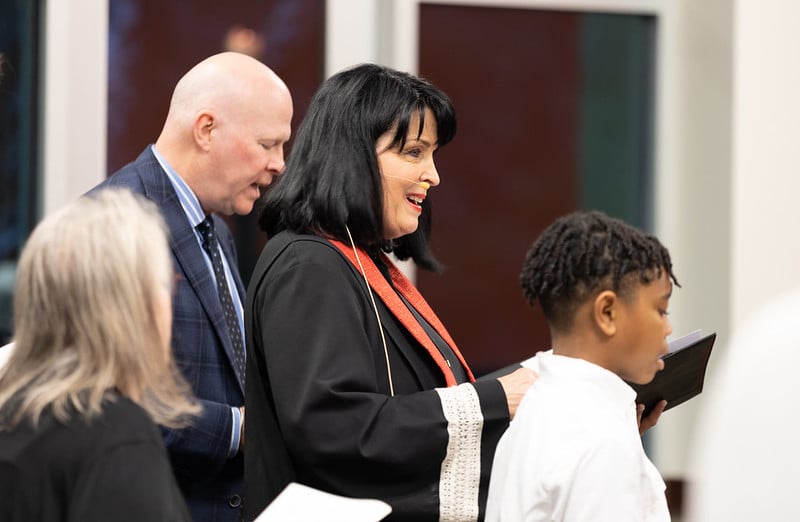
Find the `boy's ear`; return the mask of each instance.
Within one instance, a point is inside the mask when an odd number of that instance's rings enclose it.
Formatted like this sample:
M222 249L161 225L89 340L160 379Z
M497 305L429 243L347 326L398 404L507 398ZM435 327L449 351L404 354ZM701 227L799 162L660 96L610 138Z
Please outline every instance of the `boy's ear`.
M593 316L593 320L601 332L605 335L611 337L616 333L619 310L619 299L615 292L611 290L606 290L599 293L594 299Z

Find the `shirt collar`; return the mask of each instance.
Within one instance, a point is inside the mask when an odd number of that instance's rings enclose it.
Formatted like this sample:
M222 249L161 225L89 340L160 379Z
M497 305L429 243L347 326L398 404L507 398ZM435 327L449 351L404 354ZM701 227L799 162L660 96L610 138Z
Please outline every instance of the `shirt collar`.
M163 169L171 183L178 197L180 203L192 227L194 228L205 219L206 216L196 195L181 177L168 163L160 154L156 149L154 145L151 145L151 151Z
M554 354L550 352L540 354L539 368L540 376L551 376L556 379L568 379L586 384L591 382L597 393L607 396L609 400L623 408L630 408L635 401L636 393L623 379L613 372L595 364L582 359Z

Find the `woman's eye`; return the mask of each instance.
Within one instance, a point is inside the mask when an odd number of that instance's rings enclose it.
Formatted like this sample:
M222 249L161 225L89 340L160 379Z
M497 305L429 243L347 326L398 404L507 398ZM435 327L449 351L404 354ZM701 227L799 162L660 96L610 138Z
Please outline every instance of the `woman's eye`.
M421 149L415 148L411 149L406 150L406 154L416 158L421 157L422 153Z

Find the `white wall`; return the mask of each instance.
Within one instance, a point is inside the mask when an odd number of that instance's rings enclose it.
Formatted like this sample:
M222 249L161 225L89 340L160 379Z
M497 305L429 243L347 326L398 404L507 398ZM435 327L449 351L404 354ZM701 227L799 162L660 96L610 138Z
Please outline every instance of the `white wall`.
M379 37L377 27L380 0L326 0L326 16L325 65L326 77L348 66L363 62L376 62L378 55L378 43Z
M793 53L800 45L800 4L792 1L708 0L701 2L683 0L679 20L675 25L675 60L670 69L676 97L668 102L674 137L668 152L674 156L669 171L682 181L662 207L666 214L669 246L675 255L678 274L684 274L685 288L675 298L675 323L691 325L696 318L704 328L717 330L721 334L712 356L706 382L713 381L716 370L724 359L731 335L760 305L789 288L800 285L800 244L796 239L795 224L800 222L800 177L798 173L798 122L800 118L800 65ZM667 414L656 429L656 462L666 476L685 476L698 418L705 404L702 396ZM758 382L741 383L758 393Z
M108 0L52 0L44 2L44 41L45 59L44 63L43 152L43 213L47 214L83 193L104 178L106 173L106 132L108 29Z
M800 62L797 58L797 50L800 46L800 3L790 0L736 0L735 30L733 166L732 261L731 287L732 291L732 324L734 328L758 306L787 288L800 284L800 246L796 226L800 221L800 80Z
M731 207L731 177L732 16L733 6L729 0L681 0L673 3L670 12L663 18L659 57L659 73L656 202L656 233L670 250L675 270L682 287L674 291L670 306L671 320L675 334L683 334L699 328L708 333L716 330L718 337L707 378L713 378L714 360L727 340L730 319ZM702 395L666 413L652 432L652 457L665 478L680 478L685 475L698 409L702 403Z

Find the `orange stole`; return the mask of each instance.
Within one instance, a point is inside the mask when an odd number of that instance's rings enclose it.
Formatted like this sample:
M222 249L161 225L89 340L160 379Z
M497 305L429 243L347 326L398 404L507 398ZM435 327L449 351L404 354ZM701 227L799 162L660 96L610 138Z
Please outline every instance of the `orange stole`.
M407 329L426 350L436 363L444 375L447 385L451 386L456 384L454 375L447 362L430 338L405 304L386 280L383 274L365 251L359 248L359 257L363 266L370 286L392 313ZM474 382L474 376L455 343L442 323L416 288L385 254L381 253L382 259L388 267L390 276L396 288L449 345L463 366L470 381ZM361 271L352 247L336 240L327 238L354 266L357 271Z

